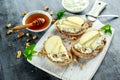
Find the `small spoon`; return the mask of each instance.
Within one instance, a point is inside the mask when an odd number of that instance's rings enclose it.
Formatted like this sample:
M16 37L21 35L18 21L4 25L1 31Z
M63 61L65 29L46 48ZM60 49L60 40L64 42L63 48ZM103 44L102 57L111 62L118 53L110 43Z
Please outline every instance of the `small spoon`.
M32 26L38 26L44 23L45 21L45 19L43 18L38 18L32 22L28 24L16 26L12 29L15 30L20 30L26 28L28 28Z
M87 19L90 21L94 21L98 19L96 18L107 17L111 17L118 18L120 16L116 15L101 15L96 17L90 16L87 15Z

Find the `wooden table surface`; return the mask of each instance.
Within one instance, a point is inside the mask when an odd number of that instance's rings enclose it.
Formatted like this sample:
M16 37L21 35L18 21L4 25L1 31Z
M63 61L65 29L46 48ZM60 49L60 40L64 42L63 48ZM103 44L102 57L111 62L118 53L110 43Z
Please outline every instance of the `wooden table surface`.
M16 58L17 52L19 50L24 50L25 46L26 37L22 37L21 39L17 39L17 37L16 37L19 32L15 32L10 35L6 35L7 30L11 29L10 28L8 29L4 26L8 23L12 23L12 27L16 25L18 25L22 23L22 13L25 11L30 12L28 11L39 10L43 10L46 5L50 7L49 12L53 9L54 13L53 17L57 17L56 16L57 11L64 9L61 4L61 1L63 0L0 0L0 80L59 80L59 79L29 64L23 56L19 59ZM93 80L120 80L120 31L120 18L115 19L109 18L101 18L100 21L106 24L108 23L112 25L115 29L115 33L110 47L101 65L96 73L93 78ZM107 6L105 10L101 13L104 14L116 14L120 16L120 10L119 3L120 5L120 0L102 0L106 2L107 2ZM28 38L32 38L30 37L37 34L38 38L37 40L31 40L30 43L37 43L37 42L45 32L46 31L40 33L36 33L30 32L31 34L32 35ZM84 14L88 12L93 4L95 0L90 0L90 2L89 7L83 12L79 14ZM21 30L26 33L30 31L25 30ZM13 46L10 46L11 45Z

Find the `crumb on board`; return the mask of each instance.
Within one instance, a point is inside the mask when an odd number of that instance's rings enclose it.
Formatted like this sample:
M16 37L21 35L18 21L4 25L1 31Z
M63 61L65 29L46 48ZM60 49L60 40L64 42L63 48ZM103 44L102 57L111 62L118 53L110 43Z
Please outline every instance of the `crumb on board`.
M12 28L11 30L8 30L7 33L8 35L12 33L13 32Z
M93 26L93 22L90 22L88 23L90 28L91 27Z
M11 24L9 23L5 25L7 26L5 27L10 28L11 26Z
M20 32L17 36L17 38L22 38L20 37L24 36L24 32Z
M48 11L49 9L48 5L47 7L46 5L44 8L45 11Z
M74 56L74 60L73 60L77 65L79 61L77 56Z
M22 13L23 18L27 13L26 11Z
M56 18L52 18L52 22L53 24L56 20Z
M65 39L62 41L66 43L66 42L69 40Z
M21 57L22 53L21 49L20 51L19 49L17 52L17 59L19 59Z
M38 54L40 57L45 56L45 52L43 48L42 50L39 51Z
M35 34L32 38L33 40L37 39L37 36Z
M84 62L80 63L81 70L82 69L85 67L86 62Z
M51 17L54 13L53 11L50 11L50 12Z

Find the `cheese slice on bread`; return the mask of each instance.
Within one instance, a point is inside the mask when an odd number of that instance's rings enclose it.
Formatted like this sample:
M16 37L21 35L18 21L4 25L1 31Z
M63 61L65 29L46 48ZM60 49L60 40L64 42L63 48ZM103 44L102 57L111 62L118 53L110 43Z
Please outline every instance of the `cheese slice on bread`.
M81 26L83 24L84 24L85 21L81 18L77 16L69 16L71 17L67 17L66 19L71 22L77 24Z
M106 43L106 40L104 34L103 35L102 31L98 30L92 30L90 31L89 31L84 34L72 45L71 50L72 53L81 58L88 59L95 57L95 56L101 52Z
M72 56L70 52L68 51L67 50L67 49L64 45L60 37L58 36L50 36L44 43L44 51L45 51L47 56L50 61L58 65L67 65L71 62L72 58Z
M58 31L64 35L73 37L77 37L82 35L89 27L88 23L85 22L84 19L80 18L82 17L76 16L69 16L71 17L64 18L60 20L57 21L55 25L55 26L57 30Z

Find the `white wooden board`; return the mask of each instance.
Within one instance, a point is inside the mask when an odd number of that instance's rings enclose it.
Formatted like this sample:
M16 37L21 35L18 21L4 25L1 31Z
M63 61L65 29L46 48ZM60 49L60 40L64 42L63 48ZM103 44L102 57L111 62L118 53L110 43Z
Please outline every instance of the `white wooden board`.
M109 34L106 34L107 43L104 48L102 52L97 56L94 58L87 61L85 66L82 70L80 66L81 65L78 65L72 62L69 66L62 67L60 66L55 65L48 60L47 58L42 58L37 55L34 55L32 61L27 60L29 61L28 62L42 70L49 73L50 74L55 76L61 79L66 80L91 80L91 79L94 75L101 63L103 59L104 58L107 51L109 47L113 36L115 30L112 28L113 35L112 33L111 37ZM48 36L55 35L59 35L61 36L56 30L54 26L54 23L49 29L38 42L35 47L36 52L37 51L40 51L43 47L43 43L47 38ZM93 27L88 30L94 29L98 29L104 25L105 24L103 24L99 21L97 19L96 23L95 21ZM69 48L70 48L70 46L66 46ZM63 35L62 37L64 37Z

